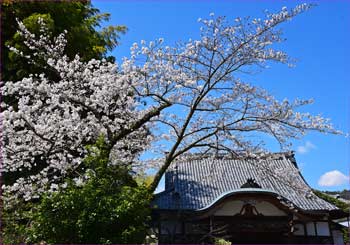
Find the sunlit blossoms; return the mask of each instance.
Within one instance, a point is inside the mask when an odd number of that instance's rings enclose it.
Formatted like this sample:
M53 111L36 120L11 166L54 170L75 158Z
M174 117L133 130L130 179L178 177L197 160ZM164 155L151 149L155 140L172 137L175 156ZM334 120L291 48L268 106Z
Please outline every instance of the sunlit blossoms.
M279 101L263 89L246 83L239 78L241 72L247 73L261 69L271 62L293 64L287 54L274 48L273 44L283 40L280 32L275 27L310 8L310 5L302 4L291 10L284 8L277 14L267 14L266 19L235 18L231 24L225 17L215 17L212 13L209 19L198 19L202 26L200 38L172 46L166 46L162 38L150 43L143 42L132 45L130 58L125 58L120 66L103 61L95 60L83 62L77 57L72 61L62 54L65 42L63 34L52 41L46 36L44 27L41 37L35 37L20 23L20 31L31 49L38 50L37 55L46 60L47 68L59 77L59 82L54 82L42 74L35 74L20 81L5 83L2 94L16 98L16 104L3 104L3 136L5 144L3 152L4 163L1 170L7 173L26 170L27 175L17 179L13 184L2 187L5 191L19 194L28 200L49 189L55 189L63 176L73 173L79 166L86 153L85 146L92 143L102 134L110 144L112 163L130 163L138 157L134 152L153 151L153 156L162 160L141 162L141 167L159 167L151 188L155 189L161 177L170 164L185 153L224 154L237 156L256 155L264 151L264 135L273 136L280 144L282 149L288 149L291 139L302 137L309 129L329 133L337 133L327 119L295 111L299 107L311 103L311 100Z
M137 153L144 149L147 145L150 137L144 125L151 117L159 113L159 108L165 108L164 104L158 105L143 106L134 95L133 87L137 85L137 76L133 76L118 69L116 65L105 61L93 60L85 63L77 56L71 62L63 53L65 42L63 34L51 42L43 27L41 36L37 38L27 30L23 24L19 22L20 32L27 41L25 43L30 49L38 51L34 55L46 60L47 69L59 78L59 82L53 81L43 74L34 74L20 81L14 82L7 81L2 91L3 95L12 98L11 103L3 103L3 137L5 144L3 155L2 171L10 177L12 172L21 176L11 185L3 186L4 191L16 193L22 196L27 200L47 190L56 190L63 177L74 175L86 153L85 145L93 144L100 135L104 136L110 147L118 157L112 164L128 163L137 157ZM17 172L23 172L23 176Z

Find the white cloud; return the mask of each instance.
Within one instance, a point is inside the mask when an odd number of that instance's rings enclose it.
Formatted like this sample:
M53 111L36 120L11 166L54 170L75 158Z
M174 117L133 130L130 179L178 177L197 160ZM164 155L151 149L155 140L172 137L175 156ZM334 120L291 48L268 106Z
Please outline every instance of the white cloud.
M316 149L316 146L312 143L309 141L307 141L304 146L298 146L297 149L297 153L301 154L305 154L309 152L310 150L315 149Z
M327 172L321 176L318 182L318 185L321 186L327 186L327 187L343 185L344 184L349 183L349 176L344 175L344 174L337 170L335 170Z

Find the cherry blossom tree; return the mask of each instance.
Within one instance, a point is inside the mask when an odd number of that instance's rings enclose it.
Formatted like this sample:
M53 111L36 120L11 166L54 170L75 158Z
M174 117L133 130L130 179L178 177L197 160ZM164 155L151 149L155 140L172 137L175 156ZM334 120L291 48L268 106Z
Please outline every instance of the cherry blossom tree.
M159 145L153 148L163 157L162 161L156 160L160 164L151 188L155 190L161 178L172 162L188 152L215 156L222 153L227 156L242 157L261 157L267 155L264 146L264 135L269 135L276 139L283 150L289 149L291 140L300 138L308 131L313 130L325 133L341 133L333 128L329 120L322 117L298 112L299 107L312 103L312 100L278 101L264 89L251 85L240 80L240 74L259 71L272 62L277 62L293 66L293 61L285 52L274 49L273 44L283 41L280 30L275 30L278 25L311 8L312 5L302 4L289 11L285 6L280 12L273 14L267 14L266 19L236 18L233 24L229 23L224 16L216 18L211 13L209 19L198 19L201 24L201 39L180 43L175 47L149 46L133 47L133 54L141 54L145 57L143 67L135 67L146 76L140 83L145 84L152 83L157 85L158 91L163 91L162 99L166 98L173 106L169 109L163 111L159 117L152 118L151 121L163 125L152 132L159 138L163 138ZM148 95L152 88L145 85L135 89L140 96ZM287 175L285 171L276 170L268 173L278 176ZM290 173L289 179L293 179L297 173ZM163 70L164 64L168 64L168 70ZM180 71L175 78L173 71Z
M71 62L63 53L66 42L63 34L51 40L48 34L45 24L40 19L42 27L41 34L38 38L29 32L23 24L19 21L19 32L26 40L25 44L31 49L36 51L33 57L26 57L32 65L37 65L36 59L47 60L46 68L60 78L59 82L51 81L43 74L35 74L16 82L6 82L2 90L3 95L13 97L16 103L2 104L3 110L2 114L3 136L4 143L2 171L5 177L11 176L11 173L23 172L25 176L17 178L12 184L3 186L4 193L15 193L27 200L38 197L40 193L49 190L53 191L57 190L64 177L79 175L79 168L86 153L85 145L94 143L100 135L103 135L113 153L118 156L117 161L110 164L128 163L137 157L137 152L144 149L151 137L144 126L153 117L170 104L165 102L153 103L149 106L142 106L134 94L133 86L137 85L138 77L133 78L114 64L105 61L93 60L83 63L77 55ZM78 184L83 181L81 177L75 178ZM21 50L11 49L21 54Z
M311 129L325 133L341 133L332 127L328 119L296 111L300 106L311 104L312 100L279 101L263 89L240 80L240 73L259 71L272 61L292 65L292 61L287 54L274 48L274 44L283 41L280 31L275 28L280 24L311 8L309 4L301 4L290 10L284 7L279 13L267 14L265 19L236 18L232 24L224 17L215 17L212 13L209 19L199 19L201 26L200 39L181 42L173 47L165 46L162 38L150 43L144 41L131 47L131 58L125 58L120 66L103 61L93 60L84 63L77 57L72 61L62 54L65 42L64 33L52 41L45 35L44 24L41 36L35 37L20 23L20 33L25 37L30 48L36 50L35 56L44 58L47 62L47 67L60 77L60 83L49 81L44 75L36 74L17 82L6 82L3 91L4 95L17 97L17 105L2 105L4 149L2 171L7 173L24 169L36 169L36 173L17 179L15 183L2 187L6 192L21 193L27 200L50 188L54 191L62 177L75 172L79 167L86 153L84 146L96 140L102 134L111 148L111 164L134 163L138 156L135 152L153 151L157 159L138 163L135 167L152 167L158 169L151 187L154 191L161 178L172 162L187 153L222 154L237 156L253 156L265 151L262 134L272 136L280 143L282 149L288 148L292 139L299 138ZM27 57L35 65L35 57Z

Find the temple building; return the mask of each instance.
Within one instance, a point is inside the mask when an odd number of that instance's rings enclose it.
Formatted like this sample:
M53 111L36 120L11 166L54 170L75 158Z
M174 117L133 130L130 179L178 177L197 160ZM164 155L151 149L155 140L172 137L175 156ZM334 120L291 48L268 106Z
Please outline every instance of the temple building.
M153 203L153 225L158 237L158 243L212 243L217 239L221 238L236 244L246 243L253 244L272 243L287 244L343 244L342 227L333 221L337 219L350 216L330 203L316 196L301 175L296 163L293 153L276 153L259 160L252 158L232 158L218 157L198 158L189 156L186 160L174 162L165 174L165 190L155 196Z

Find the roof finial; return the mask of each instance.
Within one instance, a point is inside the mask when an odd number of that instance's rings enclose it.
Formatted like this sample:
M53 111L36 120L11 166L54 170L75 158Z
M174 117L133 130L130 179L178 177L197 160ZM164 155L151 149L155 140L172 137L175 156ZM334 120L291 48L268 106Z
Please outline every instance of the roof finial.
M248 178L246 183L245 183L240 187L243 188L261 188L261 187L257 182L256 184L256 180L253 178Z

